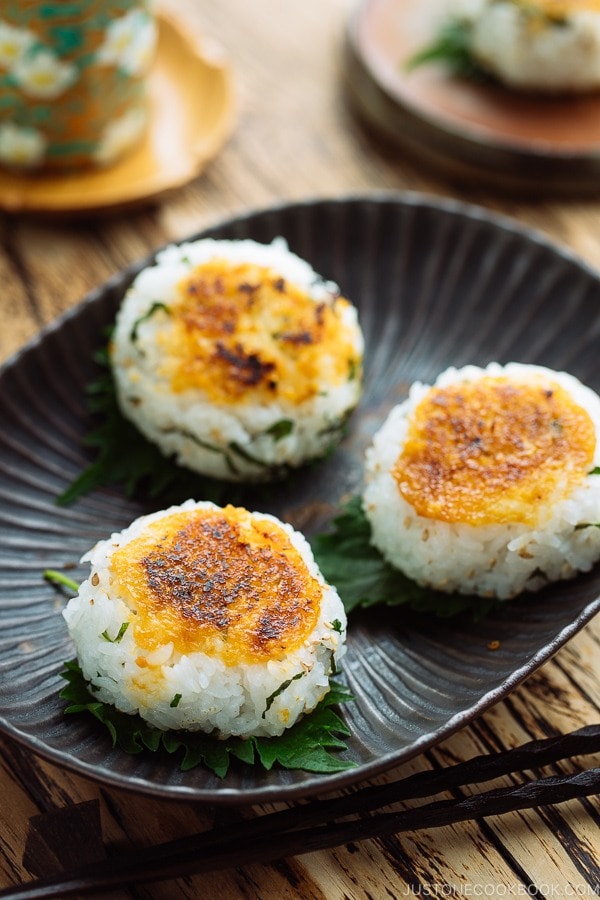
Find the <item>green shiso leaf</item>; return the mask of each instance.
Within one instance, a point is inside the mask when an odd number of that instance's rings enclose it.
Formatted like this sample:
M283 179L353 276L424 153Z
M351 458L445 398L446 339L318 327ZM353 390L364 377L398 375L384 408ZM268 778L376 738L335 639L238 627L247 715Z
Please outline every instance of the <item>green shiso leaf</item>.
M161 498L166 504L180 502L191 496L201 497L219 504L225 502L240 503L243 487L202 476L177 466L174 460L167 458L151 443L120 412L110 365L108 347L96 353L95 359L101 370L99 376L86 388L88 409L98 418L97 424L84 438L85 444L96 449L96 458L67 488L57 499L58 505L68 505L81 496L99 487L120 484L129 498L143 490L149 499Z
M156 312L160 310L170 316L170 312L168 306L163 302L155 301L145 313L137 319L132 328L130 335L130 339L132 343L137 342L139 326L153 316Z
M333 773L352 768L355 764L339 757L339 752L348 748L343 738L351 734L332 706L353 700L352 695L342 686L332 681L330 691L314 710L285 732L281 737L220 740L210 735L179 731L163 732L146 723L141 717L120 712L114 706L97 701L90 689L76 660L67 662L61 676L68 682L59 694L68 704L64 713L90 713L108 729L114 746L128 753L137 754L145 751L181 754L180 768L185 771L200 765L207 767L219 777L226 776L233 758L250 765L259 765L268 770L276 764L289 769L300 769L317 773Z
M61 587L71 592L75 595L79 592L79 584L72 579L69 578L61 572L51 569L44 570L43 576L46 580Z
M376 548L371 544L371 527L363 509L360 497L354 497L344 507L342 513L333 520L333 531L314 536L311 541L314 556L325 579L336 587L348 614L360 607L365 608L380 604L391 606L405 605L420 613L432 613L441 617L449 617L470 611L476 619L480 619L496 606L499 601L457 594L447 594L420 586L387 563Z
M267 698L265 708L261 718L265 718L266 714L271 707L276 698L291 685L293 681L297 680L302 677L305 673L302 671L280 684L278 688Z
M322 773L341 771L338 758L330 752L344 750L346 745L341 738L349 736L350 732L341 719L332 709L332 705L347 702L353 698L343 686L332 683L331 690L311 714L306 716L295 725L278 738L255 738L254 743L257 755L265 769L270 769L276 763L285 768L292 769L301 769L313 772ZM351 768L352 764L345 763L344 768Z
M468 26L463 20L451 20L443 25L434 40L411 57L406 64L406 69L410 71L425 64L442 62L456 75L481 80L489 80L490 77L473 58L470 48L470 31Z
M117 633L114 637L111 637L106 629L102 634L103 639L110 643L120 643L129 626L129 621L124 621L121 625Z
M276 442L287 436L293 431L294 425L293 420L287 419L281 419L268 428L265 433L273 437Z

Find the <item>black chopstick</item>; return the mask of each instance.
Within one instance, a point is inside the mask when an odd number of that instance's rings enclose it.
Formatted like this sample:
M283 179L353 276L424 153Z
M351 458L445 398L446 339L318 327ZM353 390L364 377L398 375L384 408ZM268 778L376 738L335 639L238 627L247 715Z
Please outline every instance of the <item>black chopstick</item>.
M37 900L93 893L111 888L163 880L257 862L266 862L366 839L387 836L405 831L436 827L534 807L554 804L600 792L600 767L572 775L547 777L454 800L441 800L404 811L388 813L372 813L377 809L402 800L429 796L451 788L488 780L518 771L537 768L574 755L584 755L600 751L600 724L557 737L528 743L519 748L476 758L439 771L422 772L394 783L364 788L340 797L303 804L292 808L246 820L241 823L143 849L87 866L75 872L37 880L21 886L0 891L2 900ZM362 818L340 823L335 819L362 814Z
M402 812L380 814L349 822L328 824L285 832L277 836L266 834L257 839L251 830L252 820L247 823L246 838L240 845L223 842L207 857L190 852L140 864L136 856L86 867L69 875L43 879L0 893L3 900L47 900L52 897L85 896L108 889L188 876L230 867L237 867L258 862L265 863L285 857L322 850L350 842L383 837L406 831L444 826L471 819L478 819L523 809L550 805L600 792L600 767L570 776L545 778L516 787L502 788L458 800L440 801Z
M481 783L513 773L540 768L563 759L600 752L600 725L590 725L564 735L529 742L516 748L491 754L485 754L443 769L423 771L397 781L355 790L344 796L318 800L252 819L252 836L272 834L354 814L361 814L402 801L424 798L462 786ZM217 829L155 846L150 850L153 859L165 857L173 853L198 851L200 843L202 850L215 846L222 840L232 841L247 834L248 820L236 824L229 824L226 829Z

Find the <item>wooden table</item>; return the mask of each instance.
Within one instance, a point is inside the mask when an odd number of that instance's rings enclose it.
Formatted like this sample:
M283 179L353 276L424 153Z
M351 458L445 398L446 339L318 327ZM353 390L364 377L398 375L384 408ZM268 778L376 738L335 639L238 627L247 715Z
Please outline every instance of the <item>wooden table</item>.
M352 3L348 0L321 0L301 3L296 0L220 0L216 3L183 0L175 5L180 16L185 6L196 25L225 49L235 70L238 109L234 134L222 151L198 178L154 206L98 220L56 223L39 217L1 218L0 265L0 357L6 358L46 324L118 270L169 240L176 240L231 215L283 201L386 189L410 189L472 201L513 216L567 246L593 265L600 267L600 198L594 197L557 201L500 196L440 179L362 130L346 105L340 77L340 44ZM348 846L281 861L153 885L118 894L125 897L164 898L211 896L273 898L384 898L428 892L437 896L588 896L600 891L600 797L556 806ZM200 806L158 801L107 788L54 767L5 739L0 742L0 885L4 887L31 878L22 860L30 817L87 800L100 800L104 838L110 847L147 844L207 827L223 813ZM435 749L428 760L416 759L391 775L395 776L458 760L598 721L600 700L600 621L595 620L507 699Z

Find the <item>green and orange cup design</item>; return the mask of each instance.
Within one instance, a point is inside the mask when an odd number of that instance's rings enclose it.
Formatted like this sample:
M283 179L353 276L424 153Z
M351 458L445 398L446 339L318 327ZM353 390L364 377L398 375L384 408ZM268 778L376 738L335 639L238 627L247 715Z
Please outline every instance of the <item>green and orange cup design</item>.
M117 160L140 140L147 126L147 77L155 55L157 28L151 0L0 0L0 165L18 170L61 169L109 165Z

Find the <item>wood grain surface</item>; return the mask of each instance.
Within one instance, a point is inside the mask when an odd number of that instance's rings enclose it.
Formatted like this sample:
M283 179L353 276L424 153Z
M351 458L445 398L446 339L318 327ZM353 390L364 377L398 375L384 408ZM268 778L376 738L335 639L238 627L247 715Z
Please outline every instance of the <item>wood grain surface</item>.
M600 268L600 196L555 200L486 193L475 185L447 181L377 139L358 124L346 102L340 56L344 30L353 5L349 0L178 0L170 7L224 49L234 70L237 104L235 131L224 148L195 181L156 204L122 215L71 221L5 216L0 221L0 358L7 358L47 323L117 271L170 240L177 240L229 216L282 201L385 190L407 189L460 198L512 216L566 246L595 267ZM395 898L414 895L491 897L567 897L600 895L600 797L348 846L284 860L110 893L112 897L136 897L154 900L203 897L322 900ZM99 803L102 833L107 853L184 835L254 811L219 810L146 798L106 788L56 768L7 740L0 740L0 887L7 887L51 869L53 849L38 843L24 859L30 818L91 801ZM600 621L596 619L508 698L436 748L378 780L383 781L600 721ZM544 774L575 772L580 761L570 760Z

